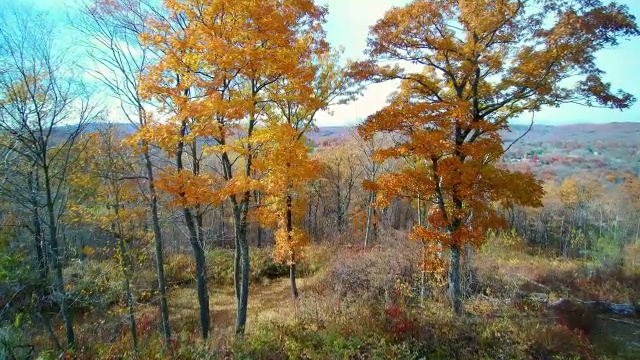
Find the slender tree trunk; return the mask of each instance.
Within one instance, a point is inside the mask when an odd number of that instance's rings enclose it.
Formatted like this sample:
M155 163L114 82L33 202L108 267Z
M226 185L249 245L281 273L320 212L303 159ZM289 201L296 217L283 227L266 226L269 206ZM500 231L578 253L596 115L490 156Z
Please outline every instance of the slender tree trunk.
M320 203L319 198L314 207L313 226L313 232L315 237L317 238L318 236L318 214Z
M247 237L247 223L248 201L250 194L245 194L245 197L240 204L234 205L234 224L236 245L234 261L234 279L237 304L237 309L236 326L235 331L238 336L244 335L246 324L249 288L249 280L250 266L249 251Z
M598 234L599 240L602 236L603 218L603 213L602 208L599 209L600 216L599 229Z
M130 331L132 338L132 343L134 354L137 350L138 346L137 329L135 315L135 303L131 288L131 278L132 264L126 248L123 231L119 229L119 240L118 242L120 250L120 265L123 276L123 285L128 308L128 312Z
M294 302L298 302L299 294L296 283L296 273L295 254L292 255L290 270L290 282L292 295ZM291 233L293 229L292 216L292 200L291 195L287 195L286 200L286 208L287 206L286 215L286 228L289 240L291 242Z
M340 234L341 233L342 233L344 222L343 204L341 194L339 190L339 188L336 192L337 199L336 210L336 218L337 228Z
M183 207L182 211L189 235L189 241L193 251L196 262L197 293L200 311L200 318L202 335L203 339L207 339L209 334L210 324L210 312L208 291L206 281L206 272L205 257L202 240L202 215L198 213L194 216L191 209L187 207ZM185 144L182 139L177 145L176 154L176 168L179 173L184 170L183 157ZM199 160L197 156L196 143L191 143L190 150L193 163L193 167L192 171L194 175L199 175ZM180 134L183 140L186 135L187 127L186 120L181 123L181 130ZM184 199L185 194L181 192L179 195Z
M373 209L372 205L375 200L375 192L371 191L369 198L369 202L367 210L367 214L365 231L364 248L365 249L367 248L371 234L371 226L373 214Z
M262 247L262 228L259 223L256 225L257 239L257 246L258 248ZM254 191L254 197L256 202L256 206L259 208L261 205L261 197L259 192L258 191Z
M290 284L292 295L294 302L297 302L299 298L299 293L296 282L296 264L291 264L290 267Z
M33 213L34 238L36 250L36 254L38 265L38 271L40 280L45 281L47 277L48 273L47 263L45 256L45 243L39 214L38 209L34 206Z
M204 250L199 239L193 216L192 215L190 209L184 208L183 212L189 233L189 241L194 253L196 264L197 293L200 310L200 318L202 335L203 339L208 338L210 327L210 311L208 290L206 280L206 264Z
M466 244L465 245L465 270L467 278L468 285L474 284L475 280L475 273L473 269L473 254L474 250L472 245L468 243Z
M205 251L206 247L205 236L204 232L203 219L203 214L201 211L201 207L197 205L194 211L195 213L194 219L195 217L195 221L197 232L197 237L200 243L200 247Z
M29 189L31 193L32 218L32 222L34 233L34 243L36 251L36 256L38 267L38 272L40 280L44 282L42 285L46 285L46 280L48 273L47 265L45 255L45 243L39 211L38 200L39 182L37 174L34 170L28 180Z
M226 233L225 214L225 206L223 201L220 205L220 226L219 231L222 239L226 238Z
M163 244L159 218L158 211L158 207L157 192L154 183L154 175L152 163L149 152L144 150L145 165L147 173L148 181L147 181L150 199L150 205L154 238L156 265L156 273L157 277L163 332L165 343L165 347L169 342L171 337L171 333L169 321L169 313L166 294L165 276L164 273Z
M235 242L234 253L234 286L237 304L238 308L240 306L241 288L241 250L240 239L242 236L243 229L241 223L241 216L239 207L235 203L233 208L234 232L234 238Z
M420 297L421 306L424 306L424 301L426 290L426 280L425 263L424 265L425 257L425 252L426 244L424 240L422 241L423 249L423 263L421 267ZM418 196L417 204L418 226L421 227L423 226L423 222L422 209L421 198L422 197Z
M460 282L460 257L461 259L460 248L456 245L451 247L450 263L449 278L449 294L454 314L458 316L462 315L461 291Z
M60 299L60 303L67 341L68 348L72 350L76 348L72 317L70 310L66 292L64 286L64 282L62 268L61 255L59 249L57 229L57 222L54 205L53 190L51 186L51 180L48 166L44 165L44 174L46 197L46 205L48 216L49 239L52 256L52 263L54 271L54 277L55 279L54 286L56 294Z

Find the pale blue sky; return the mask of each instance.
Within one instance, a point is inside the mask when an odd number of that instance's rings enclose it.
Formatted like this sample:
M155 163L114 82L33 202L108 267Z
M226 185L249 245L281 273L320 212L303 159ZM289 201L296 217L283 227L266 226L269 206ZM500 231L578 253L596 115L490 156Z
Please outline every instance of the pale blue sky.
M408 0L316 0L320 4L326 3L329 7L329 14L326 28L329 42L335 46L344 46L346 57L355 59L363 57L369 27L375 23L389 8L406 4ZM637 64L637 59L640 54L640 37L629 41L624 40L618 48L605 50L597 56L598 65L606 72L606 80L612 83L614 89L622 88L640 98L640 71ZM632 121L640 122L640 105L636 104L633 108L622 112L615 110L588 108L575 105L568 105L557 108L545 109L536 115L536 122L546 124L597 123ZM364 96L355 102L348 105L333 108L333 115L323 114L319 117L319 126L351 124L380 109L385 103L387 95L394 90L396 84L389 83L370 86L365 92ZM50 10L63 22L65 10L79 0L15 0L11 3L26 3L33 4L38 8ZM640 0L619 0L618 2L628 5L634 15L640 18ZM0 11L5 10L9 0L0 0ZM522 122L529 122L531 117L527 116Z

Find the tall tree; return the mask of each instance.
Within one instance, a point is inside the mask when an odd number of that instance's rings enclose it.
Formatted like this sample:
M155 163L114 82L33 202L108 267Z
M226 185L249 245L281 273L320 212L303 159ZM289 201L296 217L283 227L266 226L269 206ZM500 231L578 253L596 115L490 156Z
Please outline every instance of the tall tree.
M529 176L512 173L492 166L503 152L499 131L507 129L509 119L529 111L536 111L545 106L558 106L566 102L625 109L635 102L633 96L622 91L613 92L595 61L595 54L601 49L618 44L618 38L639 35L635 19L623 5L598 1L570 0L446 0L438 1L416 0L405 6L390 10L371 29L367 51L371 60L352 65L354 76L374 81L402 80L401 88L385 108L367 119L361 130L366 137L378 131L401 132L407 141L377 153L382 158L411 154L424 162L424 172L406 171L381 178L378 182L388 195L419 192L437 205L429 217L430 228L419 228L414 237L437 240L450 249L449 278L450 295L455 314L462 313L459 274L461 250L465 243L480 244L485 228L495 225L498 218L488 205L488 201L497 200L540 206L541 186ZM422 66L423 72L407 72L399 66L379 65L381 61L407 62Z
M135 300L132 287L134 259L132 247L134 238L144 238L145 232L143 224L148 217L149 208L144 206L144 201L138 189L143 178L137 175L133 162L132 149L122 142L115 126L109 126L99 131L89 134L87 150L80 155L78 166L72 172L70 178L71 188L70 204L72 208L69 212L72 221L89 226L94 226L116 238L115 255L119 265L122 277L124 297L128 313L126 320L129 324L133 353L137 351L138 343L135 313Z
M254 138L260 150L255 160L255 169L263 174L260 180L261 190L265 195L263 206L260 208L259 217L263 225L276 228L274 258L278 262L287 264L290 268L290 280L292 296L296 304L299 297L296 281L296 265L303 257L303 251L310 241L309 236L302 228L301 224L307 207L306 192L308 183L319 176L319 162L310 157L310 150L298 130L292 124L286 123L272 124L256 131Z
M76 161L81 146L80 137L87 124L98 115L95 105L90 100L89 95L78 79L74 64L67 58L64 50L56 46L54 28L43 19L42 15L24 10L4 13L0 20L0 52L3 66L0 75L0 133L12 140L2 143L2 155L14 154L24 162L32 165L31 179L37 179L41 194L30 200L30 204L36 204L35 209L42 209L54 279L53 298L60 306L65 329L68 347L73 350L75 346L72 317L64 285L63 270L63 245L60 230L60 220L66 209L65 195L70 165Z
M91 40L87 44L89 57L94 61L93 75L107 88L109 95L119 103L121 111L113 114L122 116L133 126L138 129L145 128L151 117L153 105L143 99L138 89L140 76L146 69L154 55L149 48L143 45L139 37L143 32L147 31L146 22L151 14L158 14L158 10L145 1L139 0L123 0L111 1L95 0L83 8L83 16L74 25ZM171 335L164 271L164 259L163 240L160 221L157 189L154 182L156 175L150 144L144 138L131 144L139 150L144 160L144 169L147 177L146 188L154 237L156 268L160 310L165 344L169 342Z
M307 90L298 86L286 76L279 80L279 87L275 90L271 108L267 110L268 121L262 129L257 130L254 145L258 151L255 161L255 167L263 176L259 179L262 190L266 196L266 204L260 208L263 222L267 226L276 226L274 258L278 261L289 265L292 296L296 302L299 296L296 283L296 264L302 257L302 251L309 241L309 234L304 231L301 224L304 218L308 200L306 194L310 182L318 178L320 174L320 166L318 161L310 157L311 150L307 143L306 133L316 128L315 122L317 114L322 110L328 110L330 106L349 103L360 90L360 86L346 75L346 68L339 65L341 50L321 53L309 60L309 68L315 68L315 74L312 84L313 93L309 94Z
M255 150L250 140L258 124L265 118L265 108L284 77L291 83L310 94L312 90L308 83L313 79L314 73L307 60L326 47L321 27L326 10L317 6L310 0L272 0L257 2L250 0L225 0L208 3L193 0L165 1L170 16L163 19L159 18L150 23L152 29L143 36L144 40L163 55L156 65L145 73L141 90L145 95L163 102L172 122L188 124L193 138L209 139L216 144L209 149L221 160L225 184L219 196L231 204L235 234L235 285L237 305L236 333L243 334L245 329L249 288L249 247L247 239L248 213L254 183L252 179Z

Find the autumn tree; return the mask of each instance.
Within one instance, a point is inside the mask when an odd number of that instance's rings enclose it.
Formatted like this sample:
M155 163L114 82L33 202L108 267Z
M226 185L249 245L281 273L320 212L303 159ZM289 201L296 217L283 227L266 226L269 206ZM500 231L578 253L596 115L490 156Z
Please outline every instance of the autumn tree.
M71 172L70 177L71 190L69 218L68 222L74 222L86 226L94 226L116 239L115 255L122 275L124 297L127 309L127 321L129 325L133 351L136 352L138 344L133 286L134 259L132 247L135 239L144 239L146 234L143 224L148 217L148 207L144 207L144 201L139 190L144 177L138 175L133 163L132 149L123 143L114 126L108 126L100 131L86 135L88 139L87 150L80 155L78 163Z
M564 232L564 225L561 229L561 236L563 240L563 253L566 257L569 251L572 247L583 246L582 250L585 260L587 256L588 237L587 224L587 213L588 207L600 196L601 185L597 180L586 177L579 179L571 176L564 179L558 190L559 199L563 205L564 209L569 213L566 225L569 231ZM565 222L563 218L563 226Z
M224 183L217 196L231 204L236 244L234 279L237 303L236 333L243 334L245 329L249 288L249 250L247 235L249 207L255 185L253 179L255 150L251 141L257 126L266 118L266 104L270 102L281 87L281 80L286 77L288 84L299 89L300 95L312 93L311 83L315 73L308 60L316 53L326 48L321 27L326 10L316 6L311 0L267 1L218 1L205 4L199 1L185 0L164 2L169 16L149 22L151 29L143 35L142 39L162 55L159 61L145 73L140 89L142 93L163 103L165 112L170 117L169 121L186 126L192 138L206 139L214 144L207 149L221 160ZM171 139L181 135L172 130L173 136L158 137L164 139Z
M635 236L634 236L636 243L640 242L640 180L636 177L630 177L625 180L624 190L626 195L628 195L626 198L629 203L630 212L635 215L636 222L635 227Z
M193 17L193 13L187 12L186 4L173 4L174 8L169 8L169 17L157 17L149 21L150 32L141 34L142 40L161 54L159 61L149 66L142 79L140 89L144 95L160 101L162 110L169 118L164 121L154 121L138 131L136 138L146 142L156 144L173 160L173 164L163 170L157 181L158 188L172 196L173 200L170 204L181 211L188 233L188 237L196 262L196 278L202 337L208 338L211 320L205 261L204 243L202 223L205 209L214 202L215 179L209 174L201 173L202 155L202 140L209 140L200 115L196 113L185 113L186 109L202 95L201 90L194 82L192 71L188 64L192 59L192 43L187 41L189 36L193 36L197 22ZM172 33L158 41L153 41L148 38L153 31L166 31L171 28ZM167 81L164 68L173 62L177 62L179 68L169 68L171 79Z
M50 252L50 262L54 279L53 298L60 306L65 329L68 348L75 349L72 315L64 285L63 270L63 245L60 232L60 220L67 208L64 199L67 183L69 166L77 160L78 149L81 145L80 136L88 123L97 116L98 112L87 91L79 81L76 69L53 40L53 26L41 20L41 14L16 11L0 18L0 49L2 68L0 75L0 133L11 140L2 144L3 157L17 157L16 165L22 163L32 168L27 181L38 181L38 185L32 184L40 189L39 193L27 203L42 211L46 232L47 247ZM24 195L15 193L16 197Z
M96 0L87 3L82 10L82 16L73 25L89 39L86 44L88 54L94 65L92 73L107 90L108 95L118 103L121 111L114 111L113 116L120 116L136 129L144 128L152 117L153 104L144 100L139 90L139 78L155 57L150 48L143 45L139 36L147 30L146 20L153 14L159 14L159 10L153 7L150 2L138 0L116 0L112 1ZM134 139L132 146L138 149L144 161L147 197L154 238L159 305L165 344L169 342L171 335L169 320L164 271L164 256L162 230L160 224L158 194L154 180L156 176L151 147L147 139L142 138L138 140Z
M493 165L504 151L499 131L508 129L508 119L549 106L573 103L621 109L628 108L636 99L622 91L613 91L595 62L595 54L601 49L617 45L619 38L638 35L638 28L627 7L616 3L604 4L600 1L557 0L448 0L436 1L416 0L405 6L388 11L371 29L367 51L371 60L352 65L354 76L372 81L402 80L402 85L384 109L369 117L359 130L366 138L379 131L403 134L404 142L376 153L380 159L410 155L424 162L421 172L409 169L382 177L376 183L383 197L402 195L427 199L436 205L428 217L429 227L415 228L412 237L440 243L450 250L449 275L449 290L454 312L459 315L462 311L459 275L461 248L468 243L480 246L485 230L500 224L500 218L490 206L490 202L502 202L507 204L540 205L541 185L530 176L499 169ZM407 71L400 66L406 62L421 66L421 72ZM396 61L398 65L381 65L382 61Z
M328 51L320 53L309 59L309 68L315 69L315 75L311 83L313 93L310 94L294 82L285 76L279 80L280 86L274 91L271 106L267 111L267 120L263 127L257 130L253 139L256 150L255 168L260 176L260 189L265 197L258 210L258 216L264 226L276 228L274 257L276 261L286 263L290 268L290 279L292 295L295 302L299 296L296 283L296 265L303 256L303 249L309 242L309 234L301 228L307 208L307 195L309 183L320 177L320 163L311 157L311 149L305 134L316 128L315 121L317 114L333 105L346 104L360 91L360 87L350 78L346 76L346 68L339 66L341 51Z
M319 176L319 163L311 158L309 149L298 129L291 124L285 122L280 124L273 124L257 131L254 140L261 143L260 149L255 161L255 169L263 174L260 179L260 189L264 196L264 202L257 213L261 223L265 226L275 228L275 239L274 260L289 265L292 296L295 302L299 296L295 278L296 265L303 257L303 251L310 241L309 236L302 228L301 223L304 217L307 206L306 193L308 183Z
M322 169L322 180L328 194L328 199L331 203L329 206L333 222L337 231L340 233L346 229L349 223L349 212L352 208L352 204L359 181L364 169L358 157L357 148L351 141L347 143L337 144L331 147L320 149L317 156L322 159L323 164Z
M373 136L368 140L362 139L356 131L352 135L361 152L359 158L359 162L362 168L366 180L372 183L375 182L382 169L383 164L373 159L373 156L378 149L382 148L388 139L382 136ZM370 190L367 197L366 210L365 231L363 248L366 249L371 240L378 236L379 226L378 224L379 218L377 211L374 205L376 202L376 192Z

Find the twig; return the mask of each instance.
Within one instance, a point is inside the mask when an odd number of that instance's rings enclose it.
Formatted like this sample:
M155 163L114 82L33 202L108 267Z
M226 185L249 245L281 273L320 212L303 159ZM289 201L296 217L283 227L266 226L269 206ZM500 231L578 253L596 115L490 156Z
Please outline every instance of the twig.
M612 321L626 324L635 326L640 327L640 323L630 321L626 320L613 318L612 317L602 316L598 316L603 319Z
M523 138L531 131L534 124L535 112L533 112L530 124L527 130L520 136L512 142L511 143L502 153L501 156L503 155L511 149L511 147Z

